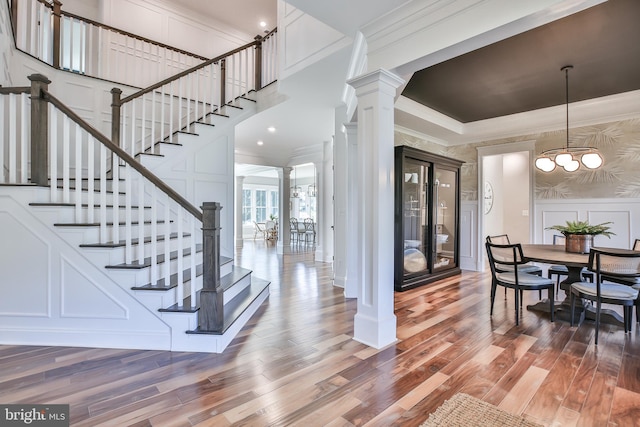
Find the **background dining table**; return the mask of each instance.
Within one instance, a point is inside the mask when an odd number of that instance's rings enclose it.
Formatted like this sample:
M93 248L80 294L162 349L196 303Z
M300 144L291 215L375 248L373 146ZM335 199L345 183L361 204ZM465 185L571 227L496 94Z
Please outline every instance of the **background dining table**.
M589 259L589 254L567 252L564 245L538 244L522 244L523 254L529 261L547 264L565 265L568 270L568 274L567 278L560 282L560 287L565 293L565 298L555 304L555 317L562 320L569 321L571 317L570 296L570 287L572 283L582 281L581 272L584 267L588 267ZM578 322L584 313L585 319L595 320L595 309L590 302L585 303L580 297L576 301L576 308L573 321ZM607 309L601 309L601 322L623 326L623 320L621 315L615 311ZM526 306L528 310L549 313L549 304L547 300Z

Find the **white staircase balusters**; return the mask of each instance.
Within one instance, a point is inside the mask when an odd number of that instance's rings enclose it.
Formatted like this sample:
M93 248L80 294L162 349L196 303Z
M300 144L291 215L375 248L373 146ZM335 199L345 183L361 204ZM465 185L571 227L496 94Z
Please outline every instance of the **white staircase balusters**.
M87 216L87 223L94 224L95 189L95 181L94 177L96 176L95 169L95 164L96 158L94 153L95 151L96 142L94 137L88 134L87 151L87 186L88 198L87 205L88 203Z
M100 153L98 166L99 170L99 178L100 186L98 219L99 217L99 244L106 244L108 240L107 215L107 169L105 165L109 164L107 154L106 146L101 143L98 147ZM114 222L117 218L117 212L113 213ZM112 189L115 187L112 183Z
M58 110L54 108L52 104L48 104L47 108L49 116L49 148L50 152L58 153ZM50 176L49 182L51 183L50 188L50 201L57 201L57 196L58 192L57 185L53 185L53 183L57 183L59 175L58 170L58 156L50 155L50 161L49 159L50 168L49 172Z
M81 129L75 124L75 132L74 145L75 149L74 158L75 162L74 166L75 172L75 221L81 223L84 219L82 216L83 212L82 207L82 189L83 185L82 178L83 165L82 148L83 146Z
M17 144L11 142L13 141L17 142L16 133L16 127L12 125L17 122L16 113L17 115L16 101L17 97L16 94L9 94L9 122L10 126L9 131L9 182L16 182L17 172Z
M20 182L24 183L28 183L28 157L29 159L28 151L30 147L30 141L28 129L28 121L23 118L29 117L28 112L28 108L27 93L20 94L20 107L22 120L19 127L20 129L20 172Z

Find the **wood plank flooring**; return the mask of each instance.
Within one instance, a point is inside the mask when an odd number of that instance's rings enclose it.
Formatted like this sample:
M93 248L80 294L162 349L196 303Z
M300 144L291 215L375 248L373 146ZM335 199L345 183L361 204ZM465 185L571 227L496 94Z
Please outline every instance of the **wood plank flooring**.
M633 332L625 335L621 327L603 326L598 347L593 346L594 327L591 321L573 329L564 321L551 322L545 315L524 310L519 328L515 326L512 294L505 300L499 291L494 316L489 317L489 276L485 273L465 272L460 276L395 295L398 342L378 351L352 340L356 300L345 300L341 289L332 286L331 265L315 262L312 253L303 247L286 256L278 256L270 242L248 241L236 259L241 266L253 269L257 276L272 281L270 299L223 354L52 347L0 346L0 403L70 403L72 426L178 426L418 426L446 399L462 391L546 426L640 426L640 333L635 322ZM525 304L536 301L537 292L525 293Z

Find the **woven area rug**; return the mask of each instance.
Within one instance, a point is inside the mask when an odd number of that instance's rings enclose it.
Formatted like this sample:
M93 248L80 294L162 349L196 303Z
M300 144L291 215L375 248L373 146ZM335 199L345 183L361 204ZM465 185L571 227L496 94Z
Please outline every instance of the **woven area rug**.
M426 421L419 427L496 427L500 426L509 427L542 427L541 425L534 423L523 418L504 411L488 403L463 393L458 393L450 399L446 401L432 413Z

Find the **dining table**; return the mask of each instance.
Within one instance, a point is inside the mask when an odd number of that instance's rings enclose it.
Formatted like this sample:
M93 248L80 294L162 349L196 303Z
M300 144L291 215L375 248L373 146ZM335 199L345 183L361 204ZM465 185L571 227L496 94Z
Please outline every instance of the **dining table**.
M583 281L581 274L583 268L589 265L589 253L579 253L567 252L564 245L540 244L522 244L523 254L526 259L532 262L547 264L563 265L567 267L567 277L560 283L560 287L565 293L565 298L560 302L556 297L555 310L555 318L567 321L571 321L570 288L572 283ZM585 301L581 298L577 298L575 306L574 322L579 322L583 317L590 320L595 320L595 309L589 301ZM614 310L601 309L601 322L622 326L624 325L622 316ZM528 306L527 310L548 313L550 309L548 299Z

